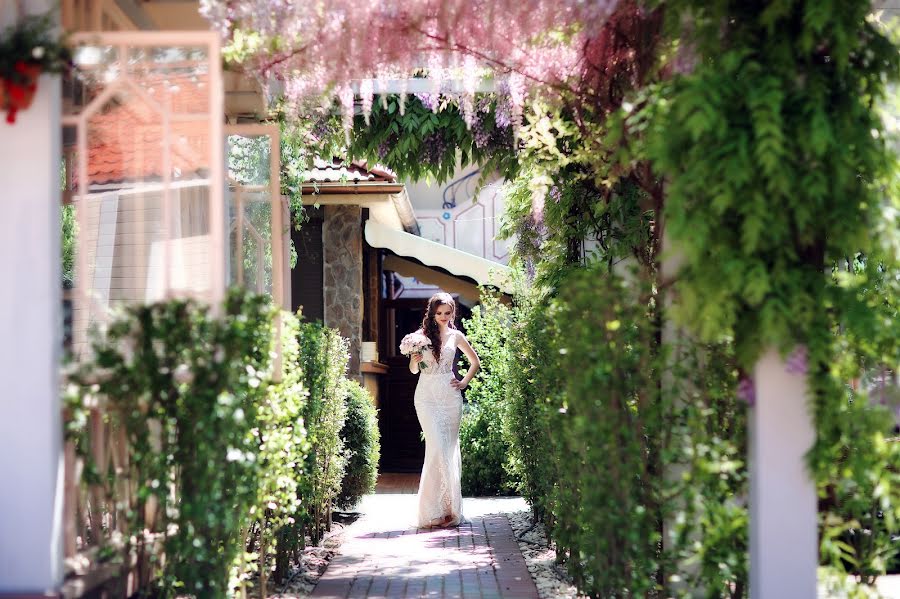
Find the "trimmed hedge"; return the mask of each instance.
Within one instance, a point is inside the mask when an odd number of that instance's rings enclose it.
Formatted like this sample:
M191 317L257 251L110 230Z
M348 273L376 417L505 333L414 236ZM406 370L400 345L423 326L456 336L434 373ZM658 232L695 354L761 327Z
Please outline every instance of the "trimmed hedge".
M479 356L482 369L466 388L464 409L460 430L460 440L463 464L461 479L463 496L509 495L515 492L517 481L511 472L509 439L503 434L503 423L506 418L510 363L508 358L510 327L512 316L510 308L500 302L497 296L483 290L481 304L464 323L467 338Z
M301 516L313 544L318 544L330 526L333 503L339 492L346 462L343 444L339 434L346 416L346 407L341 389L341 382L346 371L349 359L348 342L336 330L326 327L319 322L302 321L299 328L300 366L304 374L304 385L309 393L309 400L306 404L303 417L309 431L310 450L306 465L306 478L300 492L304 509Z
M258 499L262 475L259 459L259 442L253 433L261 424L259 407L265 400L272 335L272 308L265 298L234 292L227 297L223 318L213 317L204 305L180 300L128 308L93 340L93 352L70 375L69 409L73 416L66 426L89 470L86 482L104 486L107 497L114 498L117 490L132 487L136 501L126 513L130 531L163 532L164 560L144 546L144 534L131 536L139 562L148 554L158 592L164 596L186 594L219 598L228 594L231 567L241 560L243 541L241 532L251 519L251 507ZM124 472L98 472L90 457L90 428L85 424L87 407L105 400L111 425L122 428L132 451ZM99 539L105 531L91 531ZM130 497L117 497L125 503Z
M284 576L308 537L316 545L331 524L331 510L342 486L347 459L341 435L349 402L354 420L374 424L374 409L364 410L359 386L344 379L348 358L347 343L335 330L282 313L283 376L277 383L270 377L275 311L268 298L234 290L229 293L222 317L213 316L207 307L191 301L177 300L128 308L93 340L93 353L69 372L66 432L85 464L84 483L94 485L109 502L92 505L92 522L101 523L104 510L128 499L115 493L131 486L137 501L124 512L130 531L163 532L161 555L143 546L143 535L130 536L138 559L151 564L154 589L144 589L160 596L186 595L216 597L230 596L274 556L276 580ZM114 427L122 427L131 449L130 461L124 473L99 472L91 457L89 411L99 400L105 403L107 416ZM378 450L376 434L348 435L352 449L365 440L372 464L351 462L361 481L373 479ZM89 530L93 541L105 537L107 530ZM360 481L355 492L366 488Z
M346 466L339 493L335 502L340 509L353 509L363 496L374 491L377 479L380 454L380 437L377 420L377 413L372 399L368 392L355 381L346 379L341 382L341 389L347 409L345 422L340 434L346 454Z
M624 280L608 272L606 265L596 264L571 271L561 279L557 294L551 297L520 295L508 357L510 361L509 410L505 431L511 447L511 464L520 481L520 489L539 519L545 522L559 561L564 564L581 592L590 597L677 595L680 588L704 589L709 596L743 596L747 580L746 470L743 464L746 416L735 396L736 376L729 347L678 348L678 360L671 359L674 348L659 344L653 296L641 282ZM664 539L664 522L672 524ZM689 560L700 566L684 569ZM678 574L683 588L674 582Z

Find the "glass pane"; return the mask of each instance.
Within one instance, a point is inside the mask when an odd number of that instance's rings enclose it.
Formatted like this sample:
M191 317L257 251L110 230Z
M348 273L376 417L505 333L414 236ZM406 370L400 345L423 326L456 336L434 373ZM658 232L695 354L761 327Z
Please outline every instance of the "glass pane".
M248 136L230 135L227 140L229 180L226 196L229 222L229 283L243 286L254 292L272 294L273 288L272 222L270 178L271 140L268 136Z
M77 114L83 111L88 104L113 82L119 80L121 73L121 65L118 59L120 50L112 46L104 45L96 46L79 46L73 50L73 61L76 67L72 72L63 76L63 102L67 114Z
M130 49L126 74L160 102L171 107L171 111L176 114L195 114L208 112L209 96L209 78L206 48L192 47L149 47Z
M68 160L64 162L65 177L79 214L77 303L73 314L76 345L86 340L85 333L95 324L105 321L114 305L132 302L150 302L172 297L193 297L206 302L212 299L215 260L222 260L222 250L213 248L210 187L212 123L208 56L205 48L136 48L127 46L101 45L79 47L74 54L79 69L66 106L68 114L80 115L81 143L72 131L63 137Z

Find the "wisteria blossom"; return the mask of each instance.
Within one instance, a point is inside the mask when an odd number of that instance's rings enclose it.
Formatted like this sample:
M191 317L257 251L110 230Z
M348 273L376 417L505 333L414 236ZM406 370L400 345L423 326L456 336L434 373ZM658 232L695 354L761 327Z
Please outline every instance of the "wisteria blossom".
M636 57L619 38L622 27L607 27L612 16L639 21L645 12L630 0L388 0L373 1L335 0L304 2L297 0L202 0L200 9L227 41L239 31L256 37L245 66L266 82L281 81L288 101L297 103L316 98L338 96L344 111L351 110L348 88L361 97L363 111L366 115L385 81L406 79L424 72L437 81L440 94L440 80L456 80L460 108L469 127L476 124L475 92L485 69L490 69L496 86L511 98L509 106L499 106L497 125L519 125L529 89L539 86L545 93L577 87L583 93L601 95L621 69Z
M742 378L739 382L737 388L737 397L751 407L755 405L756 395L754 382L749 378Z
M786 361L786 369L788 373L805 375L807 373L808 365L808 351L805 345L798 345L788 357Z

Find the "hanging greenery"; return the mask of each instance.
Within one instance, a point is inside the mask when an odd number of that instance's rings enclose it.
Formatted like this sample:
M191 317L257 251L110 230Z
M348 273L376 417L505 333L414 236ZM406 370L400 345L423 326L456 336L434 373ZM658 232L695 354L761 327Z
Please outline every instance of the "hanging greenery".
M475 102L475 116L470 128L464 120L458 99L452 96L432 93L417 94L404 100L396 95L386 96L383 102L374 105L368 118L356 116L351 134L348 153L351 158L382 164L394 171L401 179L418 180L433 180L439 183L447 182L458 169L473 164L479 166L484 173L500 172L513 177L518 169L510 117L510 108L502 96L481 94ZM405 110L401 111L400 104L405 100Z
M888 490L897 488L897 445L885 442L892 420L867 405L868 388L847 388L874 366L894 372L900 364L900 336L895 299L897 290L897 163L879 106L886 100L887 84L899 75L898 46L870 15L867 3L774 2L770 3L668 1L673 28L690 18L691 31L679 34L694 62L691 71L643 92L642 101L626 119L629 126L648 130L644 154L668 180L664 223L685 260L673 287L677 295L676 315L704 339L733 338L738 362L747 372L764 349L776 346L788 359L787 367L807 377L815 410L817 439L808 461L823 501L821 544L822 563L861 574L863 583L884 572L885 556L896 552L886 531L896 531L900 494ZM753 400L752 383L745 377L741 385L745 399Z

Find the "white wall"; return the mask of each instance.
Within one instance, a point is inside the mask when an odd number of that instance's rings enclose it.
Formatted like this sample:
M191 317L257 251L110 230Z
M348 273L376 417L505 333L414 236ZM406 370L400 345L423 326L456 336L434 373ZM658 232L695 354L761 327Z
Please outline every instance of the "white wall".
M452 182L462 177L475 171L477 167L470 165L464 169L458 168L449 181L442 184L406 181L405 183L411 204L416 211L423 210L441 210L443 201L442 194L444 188ZM457 194L457 203L463 203L467 198L463 197L466 194ZM476 174L475 179L480 176Z
M456 208L443 209L443 191L450 183L475 172L478 168L471 166L464 169L457 169L451 180L443 184L427 183L406 183L410 201L414 209L422 237L501 264L508 264L511 241L496 240L504 207L504 199L501 190L503 181L495 177L478 193L477 197L473 196L481 174L477 173L460 185L455 195Z
M58 360L61 343L60 171L61 141L61 89L58 77L42 76L32 108L20 112L14 126L0 121L0 211L0 379L3 388L0 397L0 578L0 594L37 594L59 589L62 579L62 515L63 469ZM57 3L51 0L25 0L28 11L44 12ZM0 27L12 22L11 1L0 3Z

